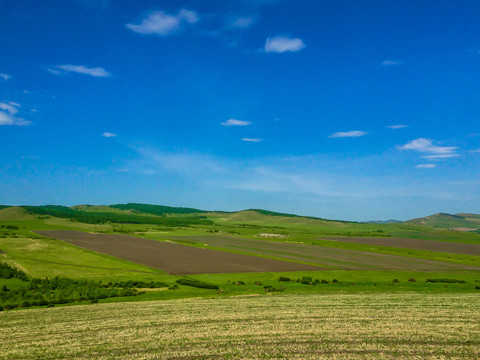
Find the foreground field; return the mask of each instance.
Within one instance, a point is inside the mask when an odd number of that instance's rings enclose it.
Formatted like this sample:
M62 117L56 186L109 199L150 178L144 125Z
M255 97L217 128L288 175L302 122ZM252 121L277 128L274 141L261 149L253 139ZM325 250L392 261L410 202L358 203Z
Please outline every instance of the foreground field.
M472 294L434 295L426 294L310 295L247 296L219 299L188 299L153 302L106 304L4 312L0 314L0 359L54 359L58 358L79 359L184 359L243 358L360 359L478 359L480 355L480 296Z

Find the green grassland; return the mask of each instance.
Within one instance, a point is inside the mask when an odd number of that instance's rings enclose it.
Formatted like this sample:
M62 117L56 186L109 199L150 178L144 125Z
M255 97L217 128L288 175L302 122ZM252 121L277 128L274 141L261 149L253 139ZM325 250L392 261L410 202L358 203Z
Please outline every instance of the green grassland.
M111 206L42 207L38 208L0 207L0 287L0 311L0 327L0 359L172 359L250 358L353 359L480 359L480 272L464 265L480 267L480 256L368 245L322 239L348 236L385 238L398 237L480 245L480 233L453 231L445 223L429 225L421 222L372 224L327 220L256 210L229 213L196 211L186 208L157 207L152 205L127 204ZM180 276L92 251L58 240L36 234L40 230L73 230L96 233L123 234L186 245L299 262L291 257L294 249L304 244L324 249L327 254L353 253L375 255L384 261L391 255L405 259L404 263L434 260L452 269L415 271L406 267L402 270L341 270L326 266L320 271L221 273ZM194 239L216 239L214 247ZM262 242L274 247L270 252L260 248Z
M461 264L480 266L480 257L478 256L366 245L335 241L321 240L325 236L403 237L474 244L480 244L480 233L454 231L411 223L375 224L335 221L255 210L230 213L197 211L192 213L190 209L148 206L140 204L128 204L111 206L43 207L39 209L16 207L8 207L0 209L0 260L18 268L31 277L41 278L58 276L76 279L88 279L108 282L126 280L161 281L174 285L179 276L169 275L162 271L91 251L57 240L34 234L34 230L76 230L98 233L119 233L165 241L169 241L178 236L208 236L225 235L248 239L260 239L274 242L307 244L336 249L353 250L384 255L393 255ZM480 276L478 271L400 271L370 270L354 271L332 269L315 272L285 273L206 274L190 277L218 285L222 291L194 288L182 285L175 290L161 289L151 290L133 299L121 298L105 299L100 302L169 299L188 297L223 297L231 295L268 293L264 286L269 286L283 293L313 293L398 292L480 292L476 287L480 285ZM214 248L222 251L239 252L251 255L269 257L273 255L259 253L254 249L234 250L226 246ZM426 283L427 278L448 278L465 280L465 283ZM294 281L303 277L322 280L329 283L313 285L307 285ZM197 243L176 239L182 245L201 246ZM280 276L289 277L291 282L278 282ZM109 221L105 220L108 214L113 214ZM271 234L276 236L269 238L264 235ZM89 219L86 223L78 220ZM238 285L239 281L246 284Z

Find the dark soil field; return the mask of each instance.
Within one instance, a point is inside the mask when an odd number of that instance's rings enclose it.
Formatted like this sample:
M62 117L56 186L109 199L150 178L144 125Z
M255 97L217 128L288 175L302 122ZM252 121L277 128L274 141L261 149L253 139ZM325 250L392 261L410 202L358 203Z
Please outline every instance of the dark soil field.
M378 238L356 237L325 237L321 240L327 240L345 242L364 244L380 246L403 248L409 249L422 250L435 251L458 254L462 254L480 256L480 245L447 242L443 241L437 241L405 238Z
M319 267L292 262L282 261L200 248L123 235L109 234L93 234L68 230L56 230L54 231L36 231L41 235L65 241L74 245L112 256L165 271L171 274L179 275L213 273L256 272L301 271L323 270Z
M383 254L371 252L324 247L294 243L256 239L235 238L235 237L213 235L211 236L188 236L168 237L172 240L188 241L224 249L229 250L247 252L269 256L274 256L296 261L300 261L346 270L409 270L413 271L417 270L421 271L432 270L480 270L480 267L417 258Z

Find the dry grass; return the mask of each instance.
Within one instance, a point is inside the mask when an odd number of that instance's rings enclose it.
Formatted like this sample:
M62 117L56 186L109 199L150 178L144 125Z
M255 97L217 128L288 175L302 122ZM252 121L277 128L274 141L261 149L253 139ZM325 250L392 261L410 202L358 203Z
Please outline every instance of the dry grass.
M480 359L480 296L472 294L459 295L377 294L373 295L284 295L240 297L219 299L194 299L153 302L107 304L4 312L0 314L0 359L54 359L58 358L79 359L198 359L231 358L254 359L262 358L343 359Z

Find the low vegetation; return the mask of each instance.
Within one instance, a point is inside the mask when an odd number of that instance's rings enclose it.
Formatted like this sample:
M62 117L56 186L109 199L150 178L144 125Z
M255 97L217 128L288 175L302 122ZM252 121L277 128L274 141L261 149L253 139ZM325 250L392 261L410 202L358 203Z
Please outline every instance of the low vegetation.
M175 281L179 284L198 288L211 289L219 289L219 285L212 284L195 279L187 278L182 278Z
M0 315L0 359L123 359L296 359L480 359L480 297L476 294L404 294L296 295L267 291L268 296L246 296L218 299L193 299L89 305L5 312Z

